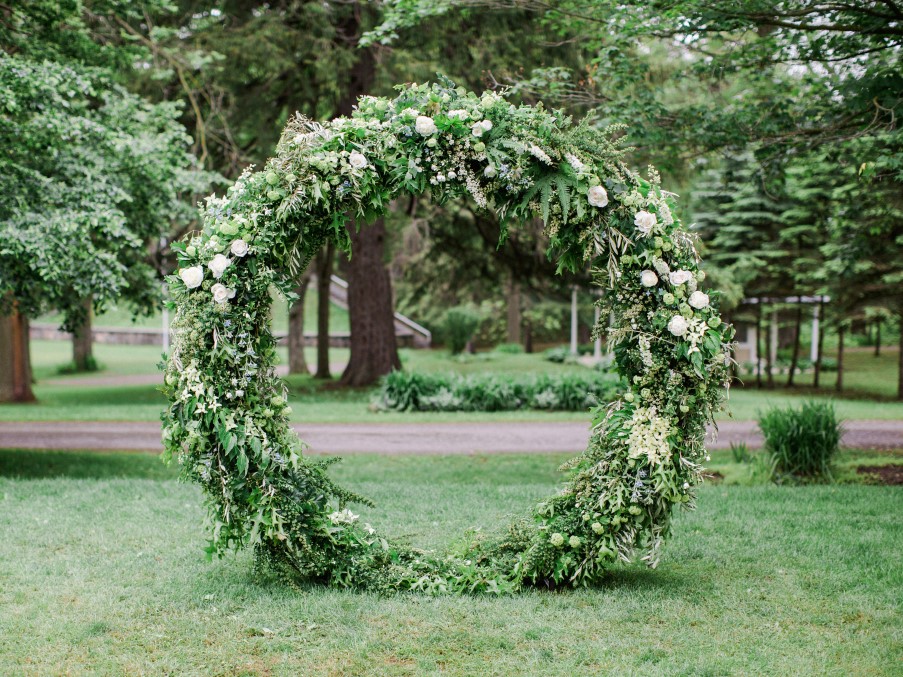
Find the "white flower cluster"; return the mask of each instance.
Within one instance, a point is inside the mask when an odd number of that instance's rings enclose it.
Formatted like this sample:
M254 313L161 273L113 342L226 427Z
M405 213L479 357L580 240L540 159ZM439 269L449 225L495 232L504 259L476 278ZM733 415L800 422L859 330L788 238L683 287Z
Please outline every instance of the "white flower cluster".
M642 286L649 288L656 286L658 282L658 277L654 271L650 270L643 270L640 275L641 282Z
M684 270L679 270L669 273L669 282L674 286L679 286L688 282L693 279L693 275L690 271Z
M644 366L651 369L654 365L654 358L651 352L651 339L645 335L641 335L638 340L639 350L642 362Z
M483 136L483 134L491 130L493 126L492 122L488 119L484 119L473 124L471 128L472 135L478 138Z
M657 223L656 215L644 210L641 210L635 216L635 224L637 231L646 237L651 235Z
M634 412L628 424L630 431L627 439L628 457L636 459L645 457L651 465L655 465L667 459L671 452L670 445L667 440L672 428L670 421L657 415L656 407L637 407Z
M424 136L429 136L435 134L438 130L437 126L432 118L427 116L417 116L415 123L415 131Z
M204 268L201 264L180 269L177 274L189 290L197 288L202 285L204 277ZM216 253L206 265L214 279L220 279L232 263L231 259L221 253ZM236 290L219 283L214 283L210 289L214 302L222 305L236 296ZM228 249L236 258L242 258L248 254L250 247L244 239L239 238L232 241ZM196 252L197 248L192 244L191 249Z
M535 157L545 164L549 165L553 164L552 158L541 148L535 144L530 144L529 149L530 153Z
M606 190L602 185L597 185L589 188L587 193L587 197L589 204L595 207L602 208L608 205L609 201L608 195Z
M584 174L587 170L587 166L578 158L572 153L565 154L565 158L568 163L575 171L579 175Z
M698 344L703 341L707 330L706 322L697 318L695 318L689 321L686 333L686 339L691 345L688 354L700 351Z
M347 508L340 511L336 511L330 514L329 517L330 521L334 524L345 524L350 525L356 522L360 517Z
M361 152L354 151L349 154L348 160L349 164L352 168L356 170L360 170L366 168L369 164L367 159Z
M694 291L690 296L687 303L692 307L699 310L706 308L710 302L709 296L701 291Z
M675 336L680 337L684 336L688 332L689 325L686 319L681 315L675 315L670 320L667 326L669 332Z

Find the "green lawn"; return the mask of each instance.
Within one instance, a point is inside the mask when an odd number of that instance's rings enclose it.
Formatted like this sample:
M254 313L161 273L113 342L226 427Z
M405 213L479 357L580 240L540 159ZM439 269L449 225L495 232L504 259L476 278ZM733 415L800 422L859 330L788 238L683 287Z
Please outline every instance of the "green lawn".
M130 312L124 308L112 307L93 319L96 327L127 327L150 328L156 329L162 327L162 315L158 312L149 317L134 318ZM308 288L305 303L305 328L308 333L316 330L317 322L317 294L315 288ZM331 331L342 333L349 331L349 322L347 310L330 303L330 325ZM286 302L275 299L273 305L272 313L274 331L283 332L287 331L288 321L288 307ZM52 313L40 317L37 321L58 324L62 323L62 314Z
M891 398L896 396L898 387L897 376L899 350L894 348L884 348L879 356L875 358L872 348L851 348L845 351L844 388L846 395L864 397L873 396ZM829 390L835 389L837 372L825 372L821 375L820 387ZM812 386L814 373L797 374L794 382L801 386ZM777 374L775 378L777 386L784 386L787 378L787 374ZM751 383L755 383L755 376L746 377Z
M429 598L407 595L385 598L312 587L295 590L253 574L248 553L213 562L204 561L201 500L196 488L179 483L151 456L0 452L0 670L0 674L360 675L815 674L897 674L903 658L900 605L903 580L903 505L899 488L871 486L750 487L718 485L702 488L698 512L681 514L657 571L635 566L618 568L599 589L556 592L533 591L507 598ZM336 469L342 481L377 500L378 509L363 511L364 518L425 548L439 547L470 526L494 527L552 489L558 456L500 457L354 457Z
M157 420L166 402L154 385L85 385L84 378L159 374L155 366L161 356L159 348L152 346L97 345L96 353L105 370L95 375L59 375L55 369L69 359L69 346L66 342L34 341L32 347L34 369L38 382L35 391L40 403L27 405L0 405L0 420ZM586 415L579 412L544 412L530 411L487 413L435 412L407 413L393 412L375 413L369 410L370 390L329 390L311 378L293 377L289 380L292 390L293 421L302 422L343 422L366 421L402 422L507 421L517 420L586 421ZM875 401L857 390L837 399L829 389L814 397L808 388L769 391L746 387L734 387L731 391L728 411L721 415L721 419L753 420L760 410L773 406L792 406L806 398L834 400L840 417L851 419L903 419L903 403L882 399ZM446 372L477 373L489 371L506 374L540 373L559 373L585 370L582 366L550 363L538 355L483 354L454 359L442 351L401 350L405 368L426 372ZM865 353L851 353L849 380L864 379L859 369L877 383L885 383L895 375L895 353L889 352L877 360ZM331 362L341 364L348 360L348 349L331 349ZM307 355L312 364L315 360L314 349L308 348ZM877 361L881 369L868 372Z

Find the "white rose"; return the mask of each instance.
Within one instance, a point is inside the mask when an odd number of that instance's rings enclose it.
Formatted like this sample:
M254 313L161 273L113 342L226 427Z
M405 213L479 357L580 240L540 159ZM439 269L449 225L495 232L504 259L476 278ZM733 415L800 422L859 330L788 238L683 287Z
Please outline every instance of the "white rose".
M485 130L483 124L480 122L475 122L472 127L472 135L475 137L481 137Z
M637 230L645 236L648 236L652 231L657 222L656 215L644 210L639 212L635 216L635 223Z
M469 118L469 114L466 110L462 109L457 109L449 112L448 117L462 120L466 120Z
M587 198L590 205L600 208L605 207L609 202L607 192L603 186L598 185L590 188L587 193Z
M695 291L689 296L688 302L691 307L698 309L703 309L709 305L710 300L708 295L700 291Z
M488 165L484 170L484 176L491 179L497 177L497 172L496 168L492 165Z
M234 290L231 290L221 283L216 283L211 287L211 291L214 301L218 303L224 303L234 296Z
M362 169L368 166L368 162L365 156L357 151L354 151L350 153L348 160L352 168L357 169Z
M680 315L674 315L668 323L668 330L674 335L679 337L685 335L688 329L688 324L685 318Z
M199 265L179 270L178 274L188 289L192 289L200 286L203 281L203 267Z
M641 280L641 284L645 287L652 287L656 285L658 281L657 275L651 270L643 270L640 276Z
M415 130L420 134L424 136L429 136L436 133L438 130L432 118L427 116L417 116L415 124Z
M231 253L237 257L244 257L248 253L249 247L248 243L242 239L237 239L232 242L230 249Z
M679 270L673 271L669 274L669 280L672 285L678 286L687 282L693 276L690 272L686 270Z
M484 119L480 124L482 125L484 132L486 132L490 131L493 127L493 123L488 119Z
M219 279L225 270L231 263L230 259L221 254L216 254L213 258L207 265L214 277L214 278Z

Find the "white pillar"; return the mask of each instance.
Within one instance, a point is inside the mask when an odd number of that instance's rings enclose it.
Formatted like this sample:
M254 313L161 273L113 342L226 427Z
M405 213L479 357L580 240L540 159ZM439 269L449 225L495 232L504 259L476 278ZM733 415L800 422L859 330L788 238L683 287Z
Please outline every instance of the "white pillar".
M598 335L594 343L594 361L600 361L602 356L602 342L601 335ZM600 322L600 315L601 311L598 305L595 306L594 325L594 331L598 329Z
M577 286L572 286L571 313L571 324L570 347L570 351L572 355L578 355L577 308Z
M778 326L778 312L776 309L771 312L770 335L771 342L770 361L773 371L777 362L778 344L779 335Z
M747 331L747 338L746 342L749 353L749 361L755 366L758 362L759 357L757 352L758 346L758 339L756 325L749 325Z
M815 303L813 306L812 329L812 333L810 347L810 359L814 364L818 359L819 355L818 350L818 340L820 329L819 304Z

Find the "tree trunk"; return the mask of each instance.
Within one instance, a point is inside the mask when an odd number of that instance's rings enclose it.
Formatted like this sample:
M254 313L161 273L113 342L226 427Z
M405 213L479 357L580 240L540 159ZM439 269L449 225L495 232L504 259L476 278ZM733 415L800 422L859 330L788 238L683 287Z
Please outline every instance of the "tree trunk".
M837 365L837 371L836 390L841 393L843 389L843 373L844 365L843 361L844 355L844 343L845 327L841 322L838 326L838 342Z
M530 320L526 320L524 324L524 352L531 355L534 351L533 331L532 324Z
M76 330L73 334L72 343L72 350L74 369L79 372L92 371L96 369L96 365L93 355L93 331L92 324L93 316L92 301L90 297L84 301L85 311L85 317L84 321Z
M820 385L820 378L822 367L824 338L825 332L825 324L824 301L820 299L819 304L818 316L820 319L817 339L817 356L814 367L813 387L817 389Z
M29 402L35 400L32 388L32 373L30 360L28 319L14 310L11 315L0 315L0 402Z
M798 365L801 342L801 330L803 315L803 304L798 302L795 325L795 333L793 350L790 368L787 383L788 388L794 386L795 373Z
M312 272L310 267L308 267L295 291L300 298L289 307L288 330L288 361L290 374L308 374L309 371L305 356L304 322L305 316L305 300Z
M876 319L875 328L875 344L874 357L880 357L881 340L881 330L882 320L880 317Z
M520 285L512 271L509 275L507 301L507 342L511 344L520 344L521 340L521 302Z
M383 259L386 234L384 220L380 218L372 224L363 226L359 232L354 223L349 224L352 244L352 254L348 272L348 301L351 329L351 353L349 362L339 383L350 386L363 386L372 384L380 377L402 366L397 351L392 302L391 280Z
M899 344L898 367L898 399L903 401L903 307L901 307L898 319L899 319L900 333Z
M389 274L383 259L385 235L385 224L381 218L371 225L364 224L359 233L353 222L348 225L352 243L352 255L348 267L348 300L351 329L351 342L350 359L340 382L344 385L369 385L381 376L400 366L395 339L393 303ZM357 59L352 68L347 87L337 107L339 115L350 116L359 97L370 92L374 85L376 73L376 59L373 47L365 47L356 51ZM350 42L358 42L362 30L362 12L368 11L368 3L355 2L353 10L341 26L341 33Z
M335 254L335 247L332 241L329 241L319 254L316 261L317 289L317 365L315 377L319 379L331 379L330 364L330 299L331 279Z

